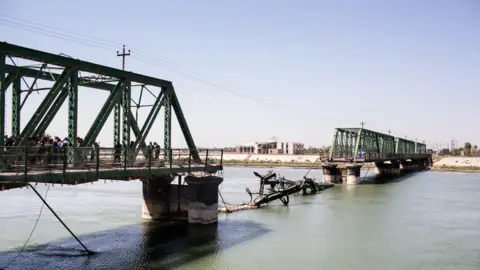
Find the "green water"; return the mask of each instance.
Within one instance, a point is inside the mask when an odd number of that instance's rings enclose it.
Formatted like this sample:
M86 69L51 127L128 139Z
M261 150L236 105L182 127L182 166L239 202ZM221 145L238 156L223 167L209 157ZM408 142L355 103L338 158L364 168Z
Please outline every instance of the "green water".
M273 203L269 208L220 215L218 226L211 227L173 226L140 221L141 186L140 182L102 182L74 187L56 186L49 190L48 200L65 221L96 254L90 257L83 256L78 245L45 208L38 225L25 252L10 265L11 269L130 269L138 268L179 269L422 269L480 269L480 174L422 172L384 184L370 184L351 186L342 185L329 189L318 195L292 197L288 207ZM18 189L0 193L0 269L17 253L13 249L23 245L35 222L41 203L30 189ZM240 203L248 199L244 187L257 190L257 180L253 175L253 170L263 173L267 169L257 168L226 168L224 172L225 180L221 187L222 194L229 203ZM275 169L288 178L301 178L306 171L301 169ZM313 175L321 180L321 171L312 171ZM41 186L38 190L43 194L47 187Z

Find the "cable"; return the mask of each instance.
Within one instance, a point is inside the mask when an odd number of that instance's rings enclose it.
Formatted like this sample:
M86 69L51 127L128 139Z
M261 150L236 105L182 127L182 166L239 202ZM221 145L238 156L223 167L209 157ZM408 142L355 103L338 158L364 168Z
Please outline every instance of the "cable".
M120 46L120 43L100 38L91 37L77 33L56 28L37 23L35 23L13 17L8 15L0 14L0 25L2 25L56 38L81 44L109 51L116 51L116 47ZM168 65L183 72L176 72L181 75L187 77L224 91L252 101L273 106L273 108L283 111L282 106L266 101L257 99L237 92L213 82L193 71L189 70L171 62L159 58L155 56L137 49L134 47L129 47L134 49L137 55L132 55L132 58L145 63L159 67L163 67L159 63ZM15 21L17 21L23 22L21 23Z
M34 225L31 231L29 236L18 253L17 254L5 267L1 268L0 269L7 269L23 252L31 238L39 222L40 217L41 217L45 204L43 202L40 209L40 210ZM51 185L48 185L44 197L45 201L47 198L48 194L50 186Z

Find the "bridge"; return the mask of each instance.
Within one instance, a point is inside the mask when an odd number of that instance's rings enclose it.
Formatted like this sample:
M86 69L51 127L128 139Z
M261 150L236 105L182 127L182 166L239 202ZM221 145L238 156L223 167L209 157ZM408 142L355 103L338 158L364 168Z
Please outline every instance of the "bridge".
M426 169L431 163L431 155L427 151L426 144L401 138L367 129L361 128L336 128L334 132L331 149L328 158L323 161L323 170L326 181L334 183L343 182L354 184L359 181L360 173L360 167L365 163L374 163L376 168L376 173L382 175L393 175L405 172L416 171Z
M196 148L193 138L173 86L172 82L140 74L117 69L60 55L0 42L0 135L0 178L0 188L4 190L24 186L32 182L72 185L105 179L112 180L141 180L143 184L142 217L150 219L187 219L192 223L212 223L217 221L218 197L218 186L223 180L221 174L223 152ZM83 138L79 140L78 121L78 94L84 87L109 92L108 97ZM52 121L67 100L68 112L66 127L68 147L54 148L50 141L44 140L40 147L37 143L44 135ZM163 147L153 149L146 145L145 141L151 129L158 129L153 124L163 108ZM94 143L112 112L114 121L112 129L113 148L101 148ZM30 95L40 91L48 91L43 100L29 119L23 119L21 113ZM188 149L171 149L172 112L174 112ZM11 138L4 137L6 122L6 93L11 93ZM132 108L151 108L143 122L132 112ZM141 103L142 94L151 94L156 101L147 105ZM134 92L140 95L138 102L131 98ZM38 82L50 86L40 88ZM179 178L177 184L171 184L175 178Z

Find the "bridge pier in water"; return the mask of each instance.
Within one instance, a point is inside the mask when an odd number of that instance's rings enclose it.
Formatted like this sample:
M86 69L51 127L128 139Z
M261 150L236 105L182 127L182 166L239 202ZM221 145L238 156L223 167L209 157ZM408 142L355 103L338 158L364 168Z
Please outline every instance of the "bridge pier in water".
M349 184L358 184L360 181L360 170L362 166L361 164L347 164L345 169L346 171L346 183Z
M342 174L340 169L336 167L339 165L337 164L324 164L323 166L322 164L323 172L324 182L330 184L342 183Z
M144 179L142 189L143 189L142 216L143 219L159 220L180 220L187 221L192 224L212 224L218 222L218 187L224 179L222 177L214 176L186 176L184 179L187 185L181 185L181 176L177 176L178 183L173 185L174 178L171 176L163 176L161 177L154 177L148 181Z
M393 176L400 175L401 172L400 161L392 160L393 161L389 161L389 163L379 162L375 162L375 172L377 176Z

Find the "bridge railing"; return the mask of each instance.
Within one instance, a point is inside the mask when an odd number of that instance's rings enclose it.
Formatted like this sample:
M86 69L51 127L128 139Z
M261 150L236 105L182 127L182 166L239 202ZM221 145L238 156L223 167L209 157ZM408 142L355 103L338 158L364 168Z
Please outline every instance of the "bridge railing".
M89 170L122 169L147 168L151 169L164 168L173 168L182 167L189 171L194 167L196 172L203 168L206 172L211 167L215 165L222 165L223 161L223 150L201 149L164 149L154 148L134 149L112 148L92 148L70 147L55 149L47 147L9 146L0 147L0 166L0 172L26 173L33 171L58 171Z
M396 160L419 159L429 158L430 154L394 154L372 153L365 153L356 157L352 156L339 157L335 157L330 161L341 162L351 162L355 161L360 162L370 162Z

